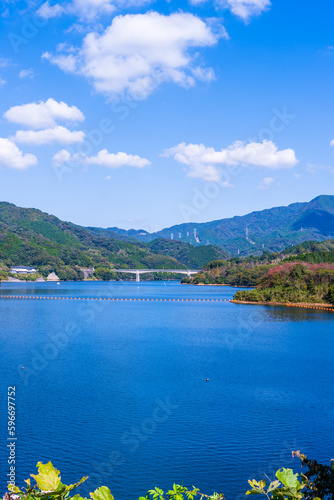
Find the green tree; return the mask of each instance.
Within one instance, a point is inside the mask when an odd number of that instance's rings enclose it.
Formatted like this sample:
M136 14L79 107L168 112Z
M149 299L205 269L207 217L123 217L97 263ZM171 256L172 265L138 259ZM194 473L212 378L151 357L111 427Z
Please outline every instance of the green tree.
M109 281L113 279L116 279L116 277L115 273L110 270L110 269L102 267L97 267L99 268L96 268L94 273L96 277L100 280L107 281Z
M328 292L326 298L330 304L334 305L334 284L330 286L329 287Z

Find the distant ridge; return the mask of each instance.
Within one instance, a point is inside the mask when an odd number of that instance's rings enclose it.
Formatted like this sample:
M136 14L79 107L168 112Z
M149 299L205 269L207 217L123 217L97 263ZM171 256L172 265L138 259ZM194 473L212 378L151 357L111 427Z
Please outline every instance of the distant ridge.
M102 229L100 234L108 235L108 231L126 237L131 237L147 243L157 238L164 238L171 239L172 232L174 239L195 245L202 245L211 244L223 248L232 255L241 255L260 254L263 250L272 251L279 251L289 246L298 244L308 240L322 241L327 239L334 238L334 195L320 195L309 202L299 203L252 212L244 216L236 216L232 218L221 219L204 223L186 223L172 226L155 233L148 233L142 230L138 231L132 230L127 231L118 228ZM196 229L196 240L193 234ZM96 232L97 228L89 228Z
M75 265L85 267L100 266L105 267L122 266L139 267L189 266L189 268L200 268L211 260L231 256L261 255L263 251L279 252L288 247L308 241L322 241L334 238L334 196L320 195L309 202L299 203L253 212L244 216L239 216L202 223L187 223L173 226L154 233L149 233L144 230L126 230L115 227L108 228L84 227L67 222L33 208L21 208L6 202L0 202L0 262L8 262L8 265L40 265L53 269Z

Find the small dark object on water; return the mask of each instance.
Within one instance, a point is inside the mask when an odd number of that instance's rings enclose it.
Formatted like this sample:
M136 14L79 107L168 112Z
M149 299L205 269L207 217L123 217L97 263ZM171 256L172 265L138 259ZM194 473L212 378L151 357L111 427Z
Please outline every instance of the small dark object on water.
M25 367L21 367L22 371L24 368Z
M207 382L210 380L207 378L206 381Z

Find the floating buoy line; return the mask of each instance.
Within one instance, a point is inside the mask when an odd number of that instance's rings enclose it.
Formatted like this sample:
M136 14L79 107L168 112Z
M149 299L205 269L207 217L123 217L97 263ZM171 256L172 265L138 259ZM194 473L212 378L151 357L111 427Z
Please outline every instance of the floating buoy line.
M91 297L80 297L58 296L48 296L26 295L0 295L0 299L18 299L25 300L23 299L34 300L63 300L86 301L114 301L151 302L215 302L227 302L227 299L204 299L170 298L113 298Z
M9 299L32 300L57 300L80 301L98 301L105 302L103 301L136 302L233 302L227 299L184 298L128 298L120 297L116 298L90 297L80 297L58 296L49 296L27 295L0 295L0 299ZM299 304L286 303L282 303L283 306L317 310L330 312L334 312L334 308ZM270 306L270 303L266 304Z
M318 306L304 305L300 304L296 304L286 303L287 304L282 304L288 307L294 307L308 309L314 309L324 311L334 312L334 308Z

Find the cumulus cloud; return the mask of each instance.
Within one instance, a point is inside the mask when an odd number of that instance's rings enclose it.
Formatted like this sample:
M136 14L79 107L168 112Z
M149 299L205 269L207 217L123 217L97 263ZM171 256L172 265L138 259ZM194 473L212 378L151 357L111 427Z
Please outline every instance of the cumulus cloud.
M270 8L271 4L271 0L216 0L215 4L222 8L228 9L235 15L241 18L245 21L248 21L251 17L259 15ZM202 4L208 0L191 0L191 3L195 5Z
M61 4L57 3L52 6L50 5L49 1L45 2L38 10L37 12L40 17L47 19L57 17L63 14L74 15L78 17L82 21L92 21L99 17L112 14L115 10L130 7L138 7L151 2L151 0L72 0Z
M236 141L226 148L218 151L211 147L207 147L203 144L189 144L181 143L174 147L165 150L162 156L167 157L174 157L176 161L188 166L187 176L192 177L199 178L210 181L219 181L221 178L221 166L233 166L240 165L244 166L261 167L270 169L291 168L298 163L295 153L292 149L287 149L279 151L276 145L271 141L264 140L263 142L257 142L248 143L240 141Z
M8 121L36 129L44 127L52 127L56 125L58 120L65 121L83 121L85 118L82 112L75 106L70 106L64 102L58 102L52 98L50 98L46 101L35 102L12 107L4 113L4 116Z
M43 53L42 58L43 60L47 60L53 64L58 66L61 70L67 73L80 73L78 65L78 56L71 54L58 54L55 56L51 53L47 51Z
M215 45L221 37L228 37L223 27L216 25L212 22L208 23L189 13L177 13L165 16L156 12L149 12L145 14L118 16L113 19L112 23L103 33L91 32L85 38L81 47L76 49L59 50L55 55L47 51L42 57L66 72L80 74L92 82L95 90L112 98L126 94L133 98L144 99L164 82L173 82L186 88L194 85L198 80L211 81L214 77L214 71L197 63L198 49Z
M94 156L87 156L83 154L77 153L73 155L66 149L62 149L55 154L53 158L54 165L60 166L67 163L86 165L99 165L111 169L117 169L123 167L128 167L143 168L150 165L151 163L148 159L135 155L124 153L126 152L111 153L106 149L101 150Z
M37 146L42 145L55 143L68 144L78 143L83 141L85 137L84 131L71 131L65 127L58 126L56 127L37 131L29 130L26 131L22 130L17 131L15 135L11 138L15 142L23 143Z
M86 21L91 22L99 17L113 14L115 11L131 7L139 7L150 3L154 0L74 0L51 5L48 0L37 10L37 14L42 18L46 19L55 18L65 14L78 17L82 21ZM271 0L214 0L214 4L220 8L224 9L228 9L235 15L241 18L247 22L251 17L259 15L270 8L271 4ZM189 0L194 6L208 2L210 0Z
M115 2L110 0L72 0L68 7L68 12L76 15L81 19L86 19L91 20L102 15L109 15L113 13L116 9Z
M251 17L258 15L267 10L268 10L271 5L270 0L223 0L222 5L230 9L232 13L241 18L247 21Z
M41 18L46 19L50 19L55 17L59 17L61 15L66 12L66 8L62 5L56 3L55 5L50 5L49 1L44 2L37 11L37 13Z
M70 152L64 149L63 149L59 151L53 156L53 162L57 165L61 165L71 160L71 156Z
M95 156L86 157L84 160L84 164L91 164L100 165L108 168L115 169L122 167L128 166L138 168L143 168L150 165L151 163L150 161L137 155L128 154L123 152L113 153L109 153L107 149L103 149Z
M34 72L32 68L28 68L30 69L24 69L19 72L19 78L23 79L26 78L30 78L30 79L34 77Z
M37 158L32 154L24 154L11 140L4 138L0 138L0 166L2 166L14 169L23 170L37 164Z
M275 183L275 179L272 177L265 177L259 184L257 187L258 190L264 190L268 188L273 184Z

